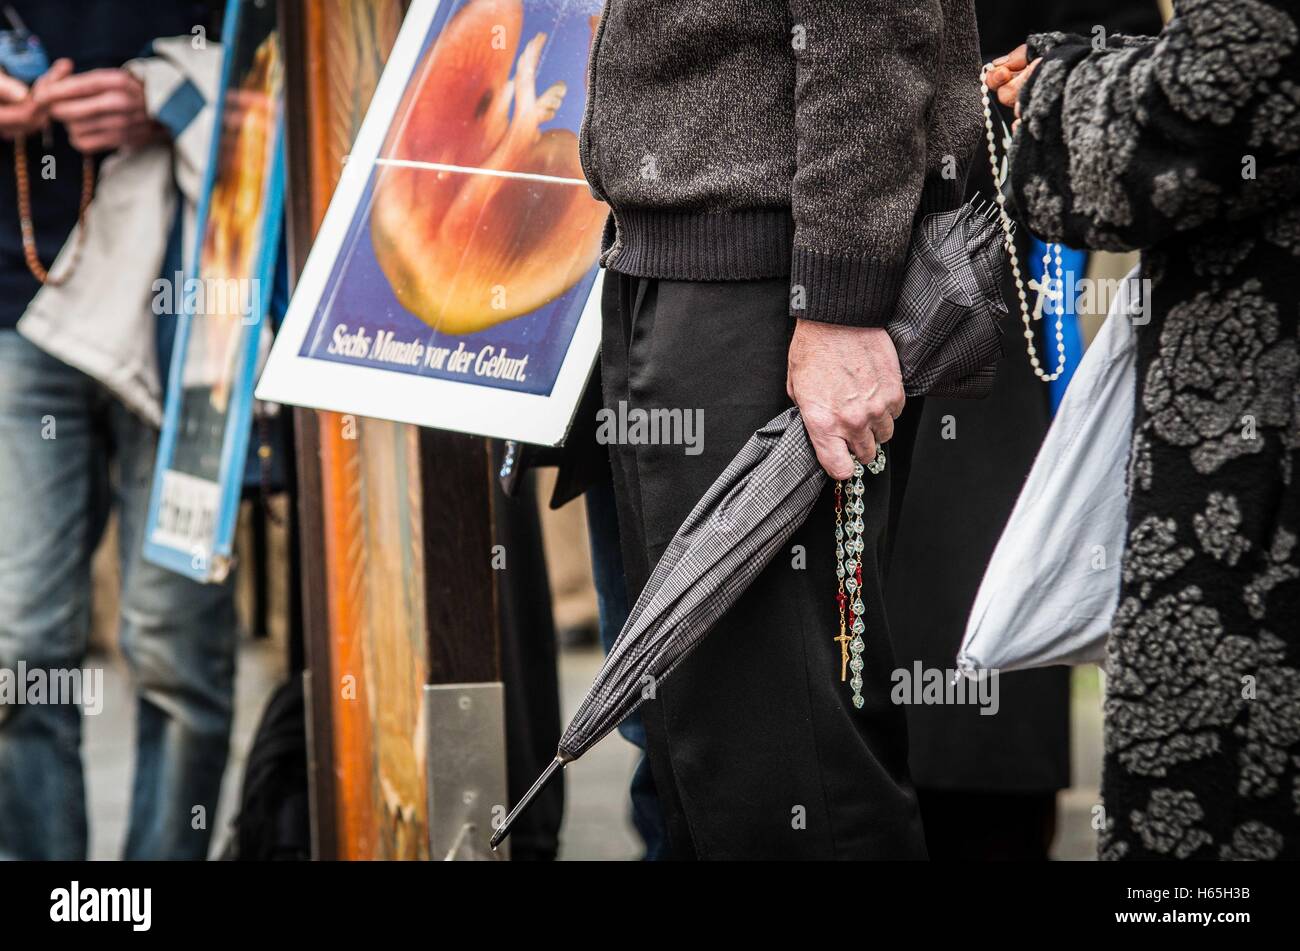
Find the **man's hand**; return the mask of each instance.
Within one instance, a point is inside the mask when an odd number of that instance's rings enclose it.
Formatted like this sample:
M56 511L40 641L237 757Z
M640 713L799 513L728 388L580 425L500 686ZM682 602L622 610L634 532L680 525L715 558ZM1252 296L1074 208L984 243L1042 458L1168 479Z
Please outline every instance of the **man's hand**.
M76 75L66 75L50 82L38 81L33 90L35 101L49 110L49 116L65 124L73 148L88 154L110 151L125 147L138 147L157 140L162 134L161 127L148 115L142 82L128 71L120 69L99 69Z
M883 444L893 436L894 420L902 411L905 399L896 349L886 330L835 325L800 319L793 334L788 355L787 393L799 408L820 464L832 479L842 480L852 476L853 462L850 451L864 464L875 458L877 444Z
M1027 61L1027 46L1023 44L1014 51L993 61L994 68L988 72L986 79L989 89L997 93L998 99L1005 107L1014 107L1016 126L1020 123L1021 111L1019 98L1022 90L1041 60Z

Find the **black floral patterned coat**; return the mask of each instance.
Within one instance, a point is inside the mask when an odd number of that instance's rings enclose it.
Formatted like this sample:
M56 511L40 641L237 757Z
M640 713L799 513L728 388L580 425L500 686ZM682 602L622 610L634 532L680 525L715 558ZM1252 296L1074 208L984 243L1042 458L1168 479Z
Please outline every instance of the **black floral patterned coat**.
M1295 469L1300 437L1300 0L1185 0L1157 39L1113 37L1100 49L1089 39L1052 34L1032 38L1030 52L1044 57L1021 97L1023 118L1012 154L1012 188L1026 220L1037 234L1078 247L1141 251L1150 322L1138 328L1138 374L1130 472L1129 531L1120 599L1109 642L1101 858L1246 859L1300 858L1300 496Z

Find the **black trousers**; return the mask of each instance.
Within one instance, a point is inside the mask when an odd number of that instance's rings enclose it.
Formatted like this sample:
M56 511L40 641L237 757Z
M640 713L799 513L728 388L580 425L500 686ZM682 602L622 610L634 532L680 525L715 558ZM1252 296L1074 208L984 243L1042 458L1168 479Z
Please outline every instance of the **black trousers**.
M1015 793L1013 792L977 790L943 790L918 787L929 856L934 861L988 862L993 861L1039 862L1049 860L1057 825L1056 791Z
M917 802L908 777L905 714L889 700L893 655L881 595L892 485L905 467L905 433L886 449L891 461L882 475L868 478L863 578L867 618L863 709L854 709L848 684L841 681L834 547L834 505L829 487L806 523L714 630L644 707L650 761L665 812L673 857L711 859L918 859L926 856ZM692 456L683 445L614 445L610 447L629 593L635 599L670 539L692 507L754 431L790 405L784 385L791 329L786 280L715 283L660 281L606 272L603 302L602 377L607 408L702 410L702 452Z

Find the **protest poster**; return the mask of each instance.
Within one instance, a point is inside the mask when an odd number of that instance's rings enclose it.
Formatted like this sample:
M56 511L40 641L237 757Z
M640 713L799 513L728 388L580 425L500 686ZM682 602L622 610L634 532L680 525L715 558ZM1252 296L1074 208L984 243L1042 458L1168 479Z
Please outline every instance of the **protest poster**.
M189 274L170 292L180 301L158 454L145 534L144 557L152 562L204 582L223 580L229 571L251 427L255 373L270 344L266 318L272 294L283 211L282 106L283 72L274 4L258 0L229 0L223 31L223 77L202 204L197 217L197 246Z
M297 287L256 394L266 400L548 445L562 443L597 355L599 340L599 248L607 207L593 197L582 175L578 149L588 59L601 5L595 0L418 0L412 3Z

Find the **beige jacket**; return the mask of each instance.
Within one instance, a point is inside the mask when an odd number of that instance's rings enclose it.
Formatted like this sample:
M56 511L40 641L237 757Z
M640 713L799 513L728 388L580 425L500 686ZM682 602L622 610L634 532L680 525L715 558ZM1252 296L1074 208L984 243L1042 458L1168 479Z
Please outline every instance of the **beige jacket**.
M190 36L156 40L153 57L131 61L125 67L142 80L149 112L155 117L186 82L192 83L205 104L174 141L115 153L103 161L94 198L86 215L86 238L72 276L63 285L42 287L17 324L18 332L48 353L96 378L130 409L156 426L161 424L163 387L156 354L155 282L160 278L179 194L184 203L184 252L187 269L192 258L196 212L209 155L213 122L213 106L220 87L222 49L211 41L196 49ZM50 270L57 275L67 268L79 235L76 227Z

